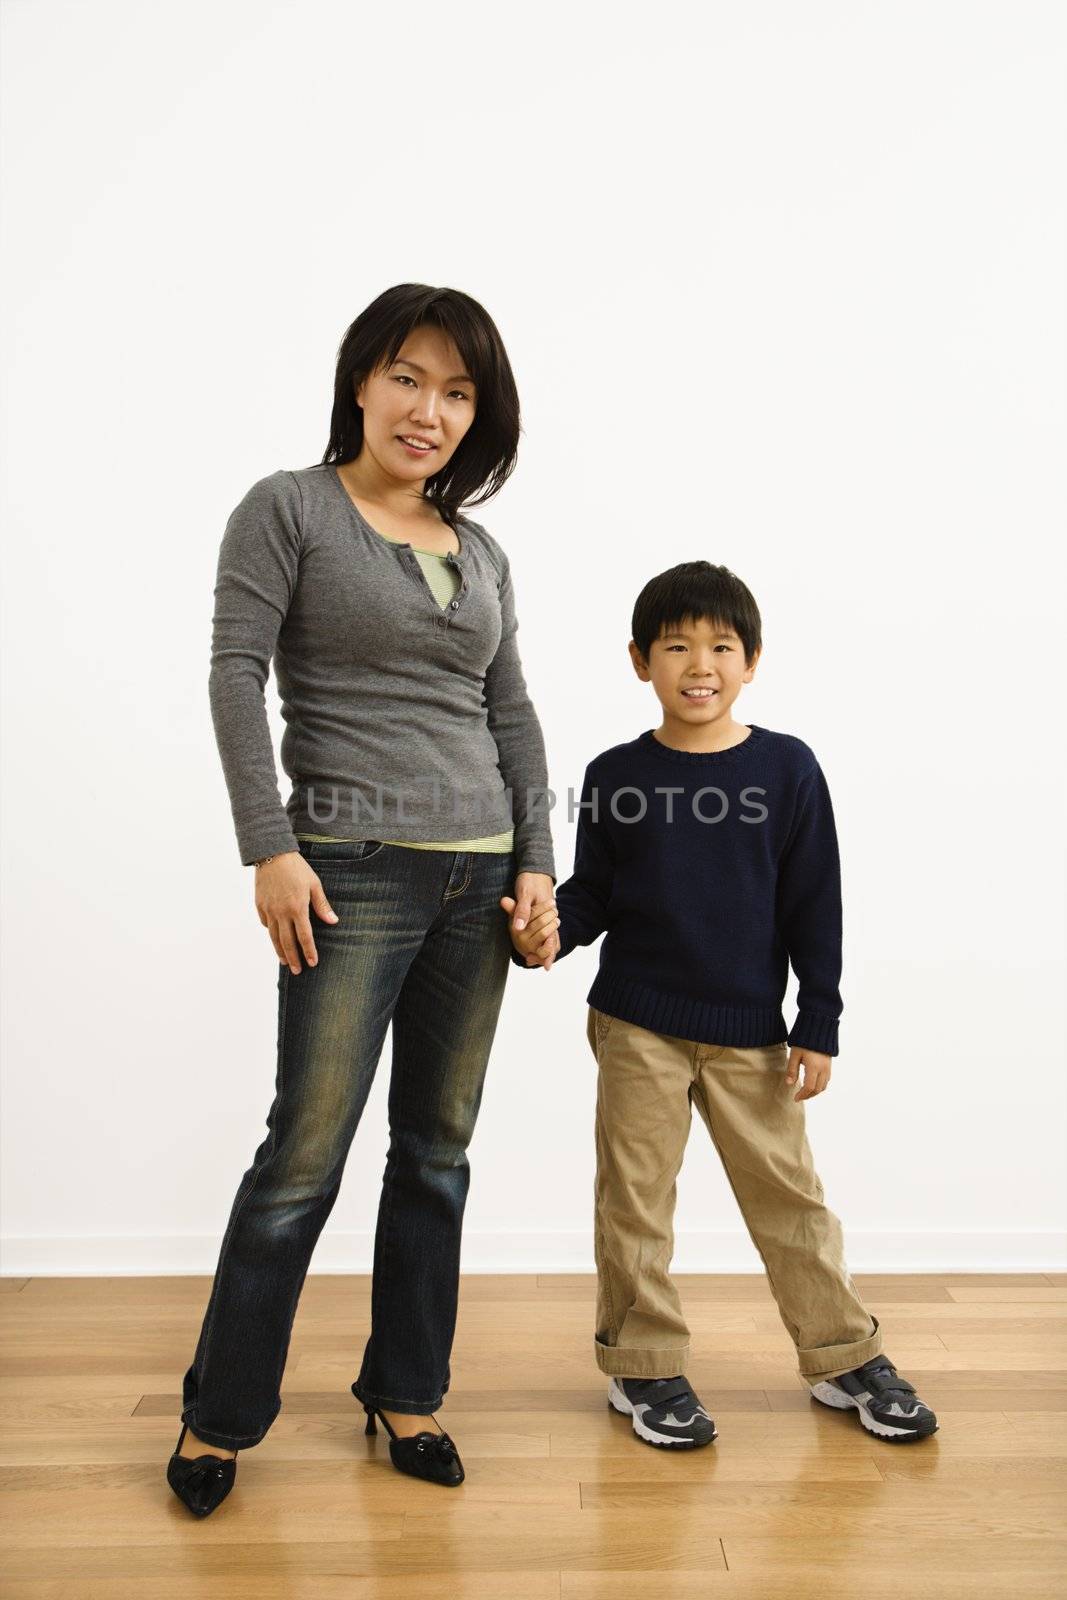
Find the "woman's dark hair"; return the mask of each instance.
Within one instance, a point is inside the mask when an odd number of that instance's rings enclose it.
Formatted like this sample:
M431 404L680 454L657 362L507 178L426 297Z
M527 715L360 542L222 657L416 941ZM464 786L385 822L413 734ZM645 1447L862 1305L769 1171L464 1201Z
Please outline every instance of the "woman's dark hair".
M380 366L391 366L409 333L422 324L436 326L453 340L477 389L475 418L454 454L441 470L426 480L425 495L451 527L464 504L481 504L498 492L515 467L520 429L520 407L514 376L500 335L489 313L473 298L456 289L408 283L389 288L368 305L346 330L338 350L330 438L321 463L345 463L357 457L363 444L363 414L354 393L362 379Z
M649 659L651 645L664 631L687 621L703 619L733 630L742 641L747 665L762 645L760 615L754 598L744 583L726 567L698 560L679 564L649 580L638 596L632 616L632 638L645 661Z

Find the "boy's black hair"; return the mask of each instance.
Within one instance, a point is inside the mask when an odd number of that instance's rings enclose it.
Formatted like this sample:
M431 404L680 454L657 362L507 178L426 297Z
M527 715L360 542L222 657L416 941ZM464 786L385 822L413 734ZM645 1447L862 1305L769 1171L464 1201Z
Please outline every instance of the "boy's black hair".
M355 400L355 390L366 375L393 362L409 333L423 325L435 326L452 339L478 389L474 421L451 458L441 470L426 479L424 496L453 528L464 504L479 505L498 492L515 467L521 425L519 400L513 372L500 334L488 311L476 300L459 290L405 282L384 291L359 314L345 332L337 355L330 437L321 463L346 463L359 455L363 441L363 412Z
M726 567L698 560L678 564L648 581L638 596L632 616L632 638L644 660L648 661L652 643L666 630L701 619L732 629L743 642L746 664L750 664L756 651L762 647L760 614L753 596L745 584Z

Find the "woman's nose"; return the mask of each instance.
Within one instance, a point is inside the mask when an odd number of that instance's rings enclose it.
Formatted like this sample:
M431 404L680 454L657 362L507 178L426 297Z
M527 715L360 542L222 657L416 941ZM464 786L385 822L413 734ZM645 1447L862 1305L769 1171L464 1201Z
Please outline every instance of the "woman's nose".
M430 391L419 396L419 405L412 410L413 420L430 423L435 422L439 408L438 397Z

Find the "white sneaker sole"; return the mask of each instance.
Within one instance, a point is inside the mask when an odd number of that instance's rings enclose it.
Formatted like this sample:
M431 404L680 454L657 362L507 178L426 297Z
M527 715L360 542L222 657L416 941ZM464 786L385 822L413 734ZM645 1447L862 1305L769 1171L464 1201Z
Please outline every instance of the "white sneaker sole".
M719 1435L714 1427L710 1438L705 1441L683 1440L671 1435L662 1434L644 1422L643 1417L629 1401L617 1380L613 1377L609 1383L608 1398L609 1404L618 1412L631 1417L634 1432L645 1441L658 1447L677 1449L694 1449L713 1442Z
M889 1425L874 1418L860 1398L849 1395L828 1381L823 1381L809 1387L810 1391L816 1400L835 1409L858 1409L861 1425L871 1433L895 1442L902 1440L915 1440L927 1437L938 1430L936 1426L928 1433L924 1433L913 1427Z

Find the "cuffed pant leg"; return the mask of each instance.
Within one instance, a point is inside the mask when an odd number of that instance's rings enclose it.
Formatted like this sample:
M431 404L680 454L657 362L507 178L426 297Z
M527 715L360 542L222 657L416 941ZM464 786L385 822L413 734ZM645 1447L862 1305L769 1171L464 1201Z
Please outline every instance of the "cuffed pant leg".
M752 1241L760 1255L783 1323L796 1348L799 1377L808 1386L856 1367L883 1350L879 1323L863 1304L845 1264L841 1223L826 1204L807 1139L804 1102L794 1101L795 1087L784 1081L789 1052L784 1044L752 1048L700 1046L694 1098L718 1151Z

